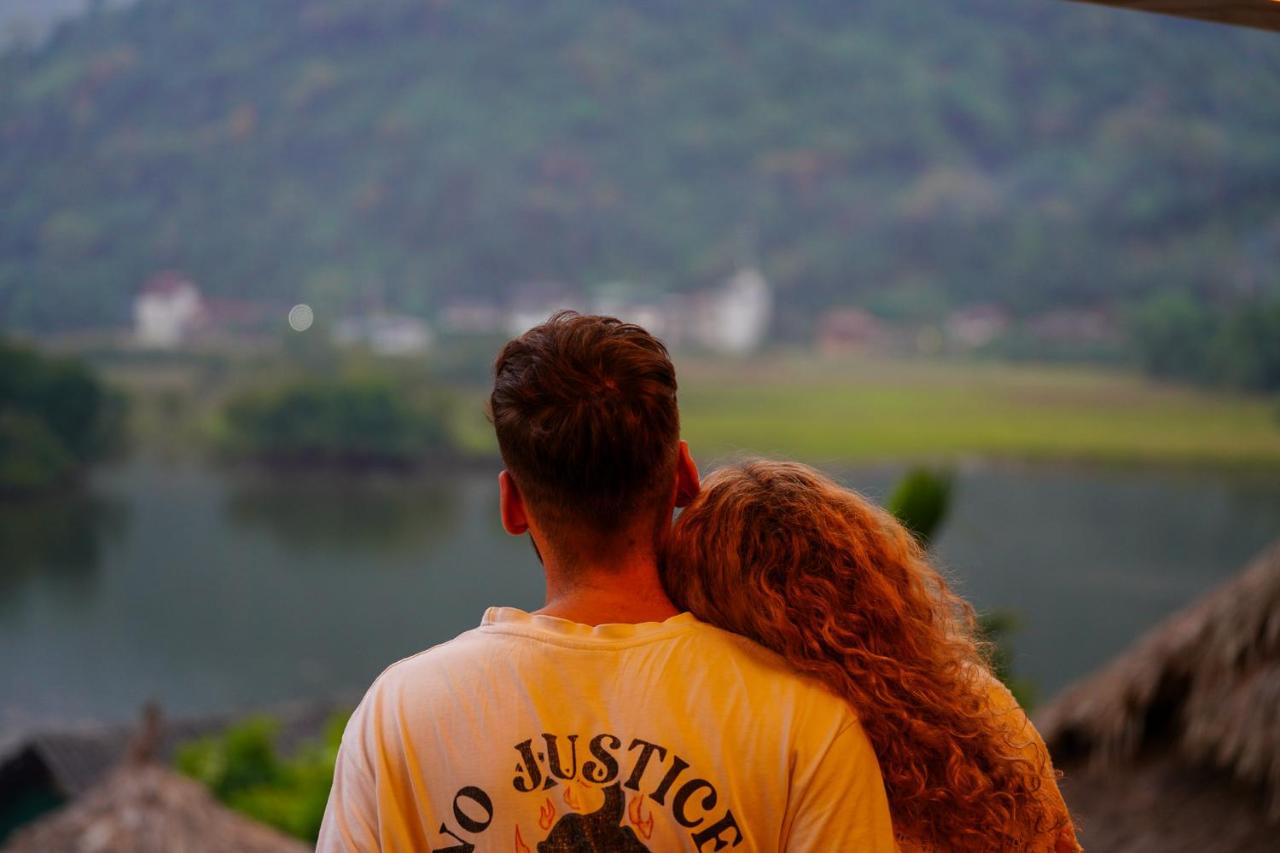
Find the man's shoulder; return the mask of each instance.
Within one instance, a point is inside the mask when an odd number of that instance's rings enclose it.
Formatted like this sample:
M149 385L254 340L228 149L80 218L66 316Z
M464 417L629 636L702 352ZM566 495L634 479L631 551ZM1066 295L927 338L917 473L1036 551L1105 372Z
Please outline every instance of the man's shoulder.
M662 671L668 675L662 692L678 693L695 683L722 698L736 697L756 712L767 716L774 710L801 708L801 715L814 722L820 719L835 724L853 717L847 704L817 679L797 671L782 656L749 639L685 615L679 627L650 642L635 642L625 638L616 643L578 642L514 630L510 626L483 624L389 665L371 685L369 695L415 697L425 692L458 696L480 689L483 682L500 674L551 667L564 672L559 656L603 654L589 667L580 658L571 671L581 671L584 678L611 667L649 667L642 660L650 655L661 660Z
M492 642L492 638L485 636L481 629L477 627L466 630L452 638L400 659L387 666L373 682L374 688L407 679L415 679L432 672L437 672L458 665L465 665L474 660L475 656L483 653L483 647Z
M825 712L839 717L852 718L852 713L847 703L816 677L800 672L780 654L748 638L706 623L699 623L698 639L703 646L699 651L705 657L708 666L727 667L731 669L729 681L738 682L757 692L778 700L786 697L815 712Z

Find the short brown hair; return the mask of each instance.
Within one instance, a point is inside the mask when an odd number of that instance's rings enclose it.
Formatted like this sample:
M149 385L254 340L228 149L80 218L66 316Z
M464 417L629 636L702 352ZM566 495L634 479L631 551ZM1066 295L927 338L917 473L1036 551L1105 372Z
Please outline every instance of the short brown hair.
M502 457L522 494L551 523L571 522L598 533L613 533L638 513L660 513L672 483L678 450L679 422L675 371L665 345L641 327L614 318L561 311L505 345L496 361L490 412Z

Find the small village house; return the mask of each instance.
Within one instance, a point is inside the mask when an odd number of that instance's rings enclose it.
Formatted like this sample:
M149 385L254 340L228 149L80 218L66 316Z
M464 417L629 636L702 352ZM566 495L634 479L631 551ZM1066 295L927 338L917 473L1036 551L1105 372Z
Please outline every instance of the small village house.
M635 286L627 282L613 282L597 287L593 294L591 310L596 314L617 317L641 326L654 335L670 344L669 337L672 330L672 314L680 309L673 302L673 298L654 298L649 289Z
M174 348L186 342L202 323L205 307L200 290L192 280L178 271L166 270L157 273L146 282L134 300L134 338L139 345L151 348Z
M463 335L499 335L505 330L503 311L496 301L481 299L458 299L446 303L439 312L438 325L444 333Z
M337 323L333 332L333 341L344 346L364 346L377 355L393 357L406 357L424 354L431 347L434 337L426 323L419 318L407 315L383 313L345 318Z
M881 351L885 348L891 336L886 326L876 317L864 309L853 307L837 307L824 312L818 322L815 334L815 346L821 355L830 358L854 355L864 355Z
M762 273L753 266L739 270L718 289L710 294L698 319L699 327L698 342L711 351L731 355L743 355L758 349L766 339L772 321L773 301L771 288Z
M550 281L531 281L515 285L510 292L505 313L505 333L516 336L541 323L558 311L568 309L586 311L586 301L577 290L562 282Z
M945 323L945 334L950 342L962 349L978 349L991 343L1009 328L1011 319L1008 311L1001 306L993 304L978 304L956 310L949 315Z

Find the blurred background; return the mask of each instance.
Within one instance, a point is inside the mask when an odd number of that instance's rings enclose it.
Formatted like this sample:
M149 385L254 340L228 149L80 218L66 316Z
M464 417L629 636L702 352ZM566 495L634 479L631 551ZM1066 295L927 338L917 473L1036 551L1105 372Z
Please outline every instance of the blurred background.
M497 452L483 412L493 356L502 342L563 307L640 322L670 344L679 370L683 432L704 468L744 452L805 460L918 521L939 564L983 614L1006 676L1028 707L1043 708L1170 616L1230 579L1280 534L1280 33L1051 0L718 2L359 0L0 0L0 836L89 787L115 760L146 701L175 721L163 752L229 804L307 839L327 789L324 728L387 664L477 624L486 605L541 606L541 573L526 542L503 535L496 512ZM1186 790L1241 792L1260 828L1280 810L1280 734L1227 761L1192 754L1180 767L1213 768ZM1145 694L1115 693L1115 706L1182 709L1148 660ZM1264 613L1236 662L1280 659L1280 632ZM230 760L256 767L248 785L217 775ZM1084 757L1087 724L1054 730ZM1279 26L1260 0L1242 18ZM179 748L179 730L208 736Z

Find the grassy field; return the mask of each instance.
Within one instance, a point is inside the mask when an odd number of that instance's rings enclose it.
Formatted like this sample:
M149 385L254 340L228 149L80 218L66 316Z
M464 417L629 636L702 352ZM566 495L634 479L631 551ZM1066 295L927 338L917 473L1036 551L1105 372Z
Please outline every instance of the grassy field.
M1165 463L1280 468L1280 400L1159 385L1132 373L1086 368L963 362L856 359L832 361L805 355L784 355L741 362L677 356L683 431L698 458L709 461L737 453L757 453L820 463L952 459L968 457L1085 461L1120 464ZM270 369L253 361L187 361L111 368L107 376L132 393L135 434L143 445L174 450L196 447L228 388ZM454 431L464 449L479 454L495 453L492 430L482 414L486 388L454 387Z
M1112 463L1158 463L1280 466L1280 409L1274 399L1218 394L1157 384L1135 375L1090 369L923 361L822 361L805 356L741 364L680 360L683 432L698 455L708 458L742 451L820 462L981 457L1082 460Z

